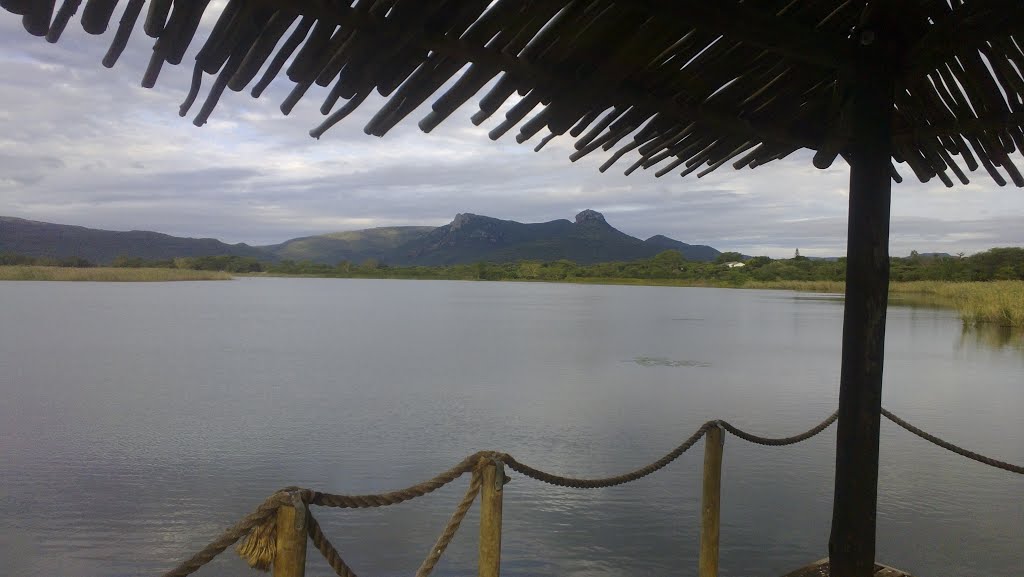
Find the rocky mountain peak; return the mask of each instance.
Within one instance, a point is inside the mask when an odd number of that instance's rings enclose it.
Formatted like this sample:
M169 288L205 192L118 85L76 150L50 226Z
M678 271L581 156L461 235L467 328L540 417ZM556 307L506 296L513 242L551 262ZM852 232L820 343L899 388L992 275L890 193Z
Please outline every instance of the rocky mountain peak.
M467 225L474 219L479 218L478 215L470 213L458 213L450 224L451 230L457 230Z
M596 223L607 225L605 218L601 213L590 209L586 209L578 213L575 217L575 224Z

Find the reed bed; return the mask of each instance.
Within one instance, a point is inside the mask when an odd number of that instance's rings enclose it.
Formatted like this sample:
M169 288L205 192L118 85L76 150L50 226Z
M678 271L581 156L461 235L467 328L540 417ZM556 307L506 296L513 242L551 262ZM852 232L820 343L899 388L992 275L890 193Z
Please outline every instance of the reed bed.
M1024 281L1005 280L1007 281L963 282L920 281L915 282L893 283L889 292L910 296L933 297L950 302L959 312L965 324L971 325L989 323L1010 327L1024 327Z
M203 271L183 269L155 268L119 268L107 267L81 268L38 266L0 266L0 280L55 281L135 282L195 281L202 280L229 280L233 277L229 273L218 271Z
M932 281L896 282L890 283L890 294L900 296L907 300L956 309L966 325L991 324L1006 327L1024 327L1024 281L1008 280L1002 281L968 282ZM712 286L751 289L786 290L840 294L845 293L845 283L838 281L810 280L747 281L739 285L696 280L658 279L578 279L574 278L567 281L606 284L654 285L663 286Z
M742 284L740 288L801 291L827 293L843 293L845 289L845 284L840 281L818 280L789 280L761 281L751 280Z
M991 324L1006 327L1024 327L1024 281L1009 280L1005 281L970 282L926 281L896 282L890 284L890 293L912 301L917 300L926 301L930 304L955 308L966 325ZM78 268L39 266L0 266L0 280L135 282L193 281L204 280L229 280L234 276L228 272L159 268L114 268L110 267ZM755 281L749 280L739 285L713 281L693 279L576 278L568 278L557 282L596 284L711 287L783 290L840 294L844 292L844 283L837 281L803 281L799 280Z
M525 282L548 282L580 284L617 285L640 286L698 287L721 287L733 286L711 280L697 279L675 279L641 278L597 277L569 277L564 279L516 279Z
M967 282L929 281L895 282L890 284L889 290L891 295L898 295L910 301L921 300L930 304L955 308L966 325L990 324L1008 327L1024 327L1024 281L1008 280L1003 281ZM833 293L844 293L844 283L835 281L774 281L764 282L752 281L744 284L741 288L773 289Z

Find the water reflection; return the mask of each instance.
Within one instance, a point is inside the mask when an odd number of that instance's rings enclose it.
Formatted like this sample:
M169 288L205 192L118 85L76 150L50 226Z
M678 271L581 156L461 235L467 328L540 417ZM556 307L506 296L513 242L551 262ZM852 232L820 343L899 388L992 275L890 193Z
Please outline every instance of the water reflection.
M1003 326L990 323L971 325L964 324L958 343L958 350L969 347L977 349L1003 349L1016 350L1024 354L1024 328Z
M896 307L913 309L934 310L955 310L955 302L951 299L935 295L925 294L898 294L890 294L889 303L890 307Z
M952 317L961 323L961 327L954 344L954 350L958 352L985 351L999 351L1004 350L1024 352L1024 327L1009 327L991 323L968 324L961 322L953 300L933 295L914 295L895 294L890 297L890 316L893 310L902 310L909 311L909 316L920 329L930 324L948 325Z
M666 367L710 367L711 363L703 361L693 360L678 360L659 357L639 356L629 361L638 365L646 367L655 367L659 366Z

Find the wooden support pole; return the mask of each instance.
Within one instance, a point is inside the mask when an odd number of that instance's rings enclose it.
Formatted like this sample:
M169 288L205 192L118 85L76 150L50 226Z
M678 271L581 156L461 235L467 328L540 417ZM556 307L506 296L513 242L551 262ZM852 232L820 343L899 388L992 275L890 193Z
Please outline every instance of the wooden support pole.
M272 573L273 577L304 577L307 541L307 530L305 520L308 514L305 504L299 503L301 510L293 506L283 505L278 509L276 523L276 551Z
M502 521L503 493L503 487L505 480L504 465L498 461L492 461L483 467L481 483L479 558L478 573L479 577L499 577Z
M724 443L724 431L720 426L714 425L706 432L703 479L702 508L702 522L700 538L699 577L717 577L719 564L720 505L721 477Z
M891 196L890 163L892 148L892 119L894 104L894 63L899 62L898 13L885 2L872 5L854 39L857 45L854 70L843 81L843 89L848 93L852 133L849 145L850 179L845 302L839 400L834 502L829 550L833 577L871 577L874 567L881 399L886 315L890 261L888 252Z

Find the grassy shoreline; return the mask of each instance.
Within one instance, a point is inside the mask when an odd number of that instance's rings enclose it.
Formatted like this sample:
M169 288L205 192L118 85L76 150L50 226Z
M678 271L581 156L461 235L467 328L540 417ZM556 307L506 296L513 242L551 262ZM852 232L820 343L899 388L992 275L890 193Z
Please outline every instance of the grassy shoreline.
M950 282L926 281L897 283L890 289L890 293L898 293L912 300L918 298L933 299L940 304L947 302L960 313L964 323L968 325L991 324L1007 327L1024 327L1024 281Z
M637 286L659 286L709 288L756 289L771 290L788 290L805 292L840 293L844 292L844 283L833 281L804 281L800 280L760 281L749 280L739 284L729 282L710 280L672 279L621 278L586 277L574 277L570 279L538 282L562 282L576 284L620 285Z
M957 310L966 325L991 324L1006 327L1024 327L1024 281L1000 281L968 282L940 281L917 281L891 282L889 288L890 296L897 296L908 302L929 304ZM765 281L750 281L737 285L653 279L651 283L644 279L573 279L583 281L588 284L612 284L707 287L772 290L788 290L804 292L843 294L845 290L845 283L836 281L803 281L797 280Z
M968 282L946 281L904 281L890 283L890 295L912 304L924 304L957 310L966 325L987 324L1015 328L1024 327L1024 281L990 281ZM816 281L794 280L762 281L749 280L740 284L709 280L596 277L572 277L565 279L503 279L499 282L546 282L582 284L641 286L692 287L793 291L835 294L843 295L846 283L837 281ZM406 280L464 280L468 282L493 282L473 279L414 279L406 277L368 276L359 275L342 277L348 278ZM291 275L255 273L239 276L323 278L315 275Z
M216 280L229 280L233 278L231 274L218 271L203 271L183 269L155 268L130 268L96 267L83 268L40 266L0 266L0 280L21 281L129 282L154 282Z
M956 309L966 325L991 324L1007 327L1024 327L1024 281L952 282L948 281L891 282L890 295L898 296L912 303L917 302ZM210 280L228 280L236 276L294 276L307 277L312 275L231 274L226 272L163 268L116 268L110 267L76 268L41 266L0 266L0 280L83 281L114 282L154 282ZM696 287L777 290L839 294L844 293L845 283L834 281L809 281L791 280L769 281L747 281L739 284L708 280L625 278L574 277L566 279L542 282L644 286ZM537 282L519 278L518 282Z

